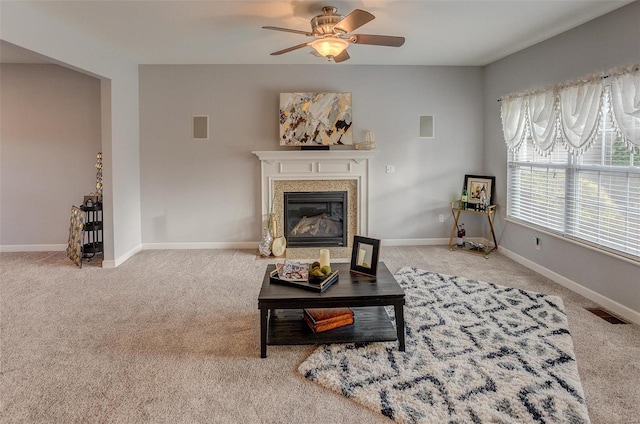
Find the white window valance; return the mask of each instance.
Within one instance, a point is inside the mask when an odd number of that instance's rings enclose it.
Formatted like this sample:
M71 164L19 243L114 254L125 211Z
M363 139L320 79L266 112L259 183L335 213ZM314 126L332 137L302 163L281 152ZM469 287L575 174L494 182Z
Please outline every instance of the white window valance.
M529 131L536 147L538 151L543 154L547 153L551 151L557 138L558 122L558 109L556 103L556 93L552 90L531 94L527 99L527 112L530 125Z
M580 154L587 150L596 138L602 117L601 112L605 94L604 83L604 73L587 77L577 81L565 82L550 88L531 92L505 95L501 99L501 114L504 138L507 145L514 152L519 149L526 137L530 136L537 151L544 155L550 153L558 143L563 143L572 154ZM617 69L608 74L611 79L611 98L614 124L617 131L629 148L640 145L640 74L638 64L630 67Z
M626 72L621 72L617 74L611 75L611 99L614 122L619 135L621 136L627 147L640 146L640 66L636 66Z
M503 132L505 140L510 149L517 151L525 139L529 125L527 118L527 98L523 97L515 97L511 98L506 98L502 100L502 111L501 109Z

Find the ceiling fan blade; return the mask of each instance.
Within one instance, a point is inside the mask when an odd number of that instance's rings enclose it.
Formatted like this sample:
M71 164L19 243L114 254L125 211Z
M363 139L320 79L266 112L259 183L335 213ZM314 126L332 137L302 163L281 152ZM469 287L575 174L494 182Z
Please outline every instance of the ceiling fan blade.
M394 47L399 47L403 45L405 41L405 37L393 36L376 35L364 34L356 34L349 36L349 41L355 44L363 44Z
M376 17L372 14L360 9L355 9L341 20L334 26L334 30L342 31L345 33L349 33L369 22Z
M314 34L310 32L306 31L291 29L278 27L270 26L264 26L261 28L265 29L279 31L287 32L305 35L308 36L313 36Z
M335 63L339 63L347 60L351 58L350 57L346 49L345 49L337 56L333 57L333 59Z
M279 55L293 51L307 46L311 44L309 43L304 43L294 46L278 51L272 53L269 55Z

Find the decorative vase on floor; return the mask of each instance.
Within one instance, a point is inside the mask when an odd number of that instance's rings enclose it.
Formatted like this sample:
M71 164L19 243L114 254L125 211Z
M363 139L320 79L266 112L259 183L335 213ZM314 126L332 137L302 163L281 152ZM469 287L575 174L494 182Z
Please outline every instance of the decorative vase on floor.
M259 244L259 252L261 256L267 257L271 255L271 246L273 241L273 237L272 236L269 228L265 228L263 231L263 237L260 243Z
M275 213L270 213L268 216L268 228L272 238L274 239L278 236L277 231L277 223L276 218L277 218Z

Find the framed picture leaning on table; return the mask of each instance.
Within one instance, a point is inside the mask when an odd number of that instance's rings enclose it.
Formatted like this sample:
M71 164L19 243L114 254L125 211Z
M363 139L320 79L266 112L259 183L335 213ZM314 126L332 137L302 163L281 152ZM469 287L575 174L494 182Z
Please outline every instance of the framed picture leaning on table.
M356 235L354 237L351 260L350 271L374 277L377 275L377 270L380 246L380 240Z
M495 201L495 176L465 175L464 188L466 188L468 199L468 204L492 205Z

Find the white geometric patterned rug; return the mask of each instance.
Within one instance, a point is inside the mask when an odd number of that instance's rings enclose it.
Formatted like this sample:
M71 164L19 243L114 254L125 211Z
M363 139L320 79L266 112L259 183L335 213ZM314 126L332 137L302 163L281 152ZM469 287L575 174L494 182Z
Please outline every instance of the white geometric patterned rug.
M305 377L379 412L400 423L589 423L588 411L580 381L562 300L558 297L405 267L394 275L405 291L406 352L398 351L396 342L322 345L300 365L299 370Z

